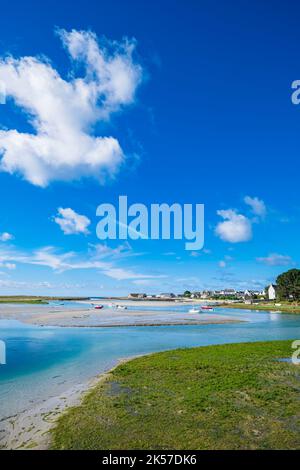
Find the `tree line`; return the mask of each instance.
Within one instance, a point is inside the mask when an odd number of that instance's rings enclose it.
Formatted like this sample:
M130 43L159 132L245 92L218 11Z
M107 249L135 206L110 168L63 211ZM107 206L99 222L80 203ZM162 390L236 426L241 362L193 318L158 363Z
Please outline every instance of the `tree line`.
M279 275L276 280L276 293L277 297L281 300L293 300L300 301L300 269L292 269Z

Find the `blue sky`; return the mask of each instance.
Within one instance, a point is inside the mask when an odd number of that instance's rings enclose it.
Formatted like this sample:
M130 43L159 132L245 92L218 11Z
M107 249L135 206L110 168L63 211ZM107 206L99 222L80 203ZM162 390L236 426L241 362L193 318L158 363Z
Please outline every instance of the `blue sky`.
M0 80L5 83L7 94L6 105L0 105L1 190L0 223L0 293L99 295L170 291L195 290L226 287L259 288L274 280L279 272L299 265L299 141L300 107L291 103L291 83L300 77L298 6L274 1L271 8L266 2L176 1L153 2L133 1L84 1L43 2L12 2L2 6L0 20ZM96 207L102 203L117 203L118 195L127 195L129 203L205 203L205 247L197 253L186 252L183 241L117 240L104 244L96 238Z

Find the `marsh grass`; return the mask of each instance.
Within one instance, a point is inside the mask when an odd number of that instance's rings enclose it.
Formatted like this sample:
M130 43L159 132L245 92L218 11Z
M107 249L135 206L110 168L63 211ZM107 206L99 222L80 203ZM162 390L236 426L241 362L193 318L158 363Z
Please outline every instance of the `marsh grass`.
M296 314L300 314L300 305L297 303L283 302L277 301L279 302L271 302L259 304L231 303L226 303L218 305L223 308L227 308L231 309L232 308L237 309L256 310L269 312L272 311L277 311L283 314L285 313Z
M181 349L144 356L119 365L85 396L81 405L70 409L60 417L53 432L52 449L294 449L300 447L300 366L276 360L291 355L291 341L276 341L274 342L237 344Z

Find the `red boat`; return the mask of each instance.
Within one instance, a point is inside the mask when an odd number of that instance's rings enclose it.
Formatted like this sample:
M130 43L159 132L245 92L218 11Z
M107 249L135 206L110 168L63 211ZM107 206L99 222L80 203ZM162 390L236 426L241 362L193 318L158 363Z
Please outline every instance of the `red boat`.
M103 305L97 305L93 308L98 309L103 309Z
M203 310L210 310L210 311L214 309L212 308L214 307L205 305L200 308Z

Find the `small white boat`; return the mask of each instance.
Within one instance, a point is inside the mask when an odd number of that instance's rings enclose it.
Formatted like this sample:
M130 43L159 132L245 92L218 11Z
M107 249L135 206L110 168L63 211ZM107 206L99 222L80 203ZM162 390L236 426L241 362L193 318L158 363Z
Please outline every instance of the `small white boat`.
M200 313L201 310L197 308L193 308L189 310L189 313Z
M123 305L116 305L116 308L122 310L128 309L127 308L127 306Z

